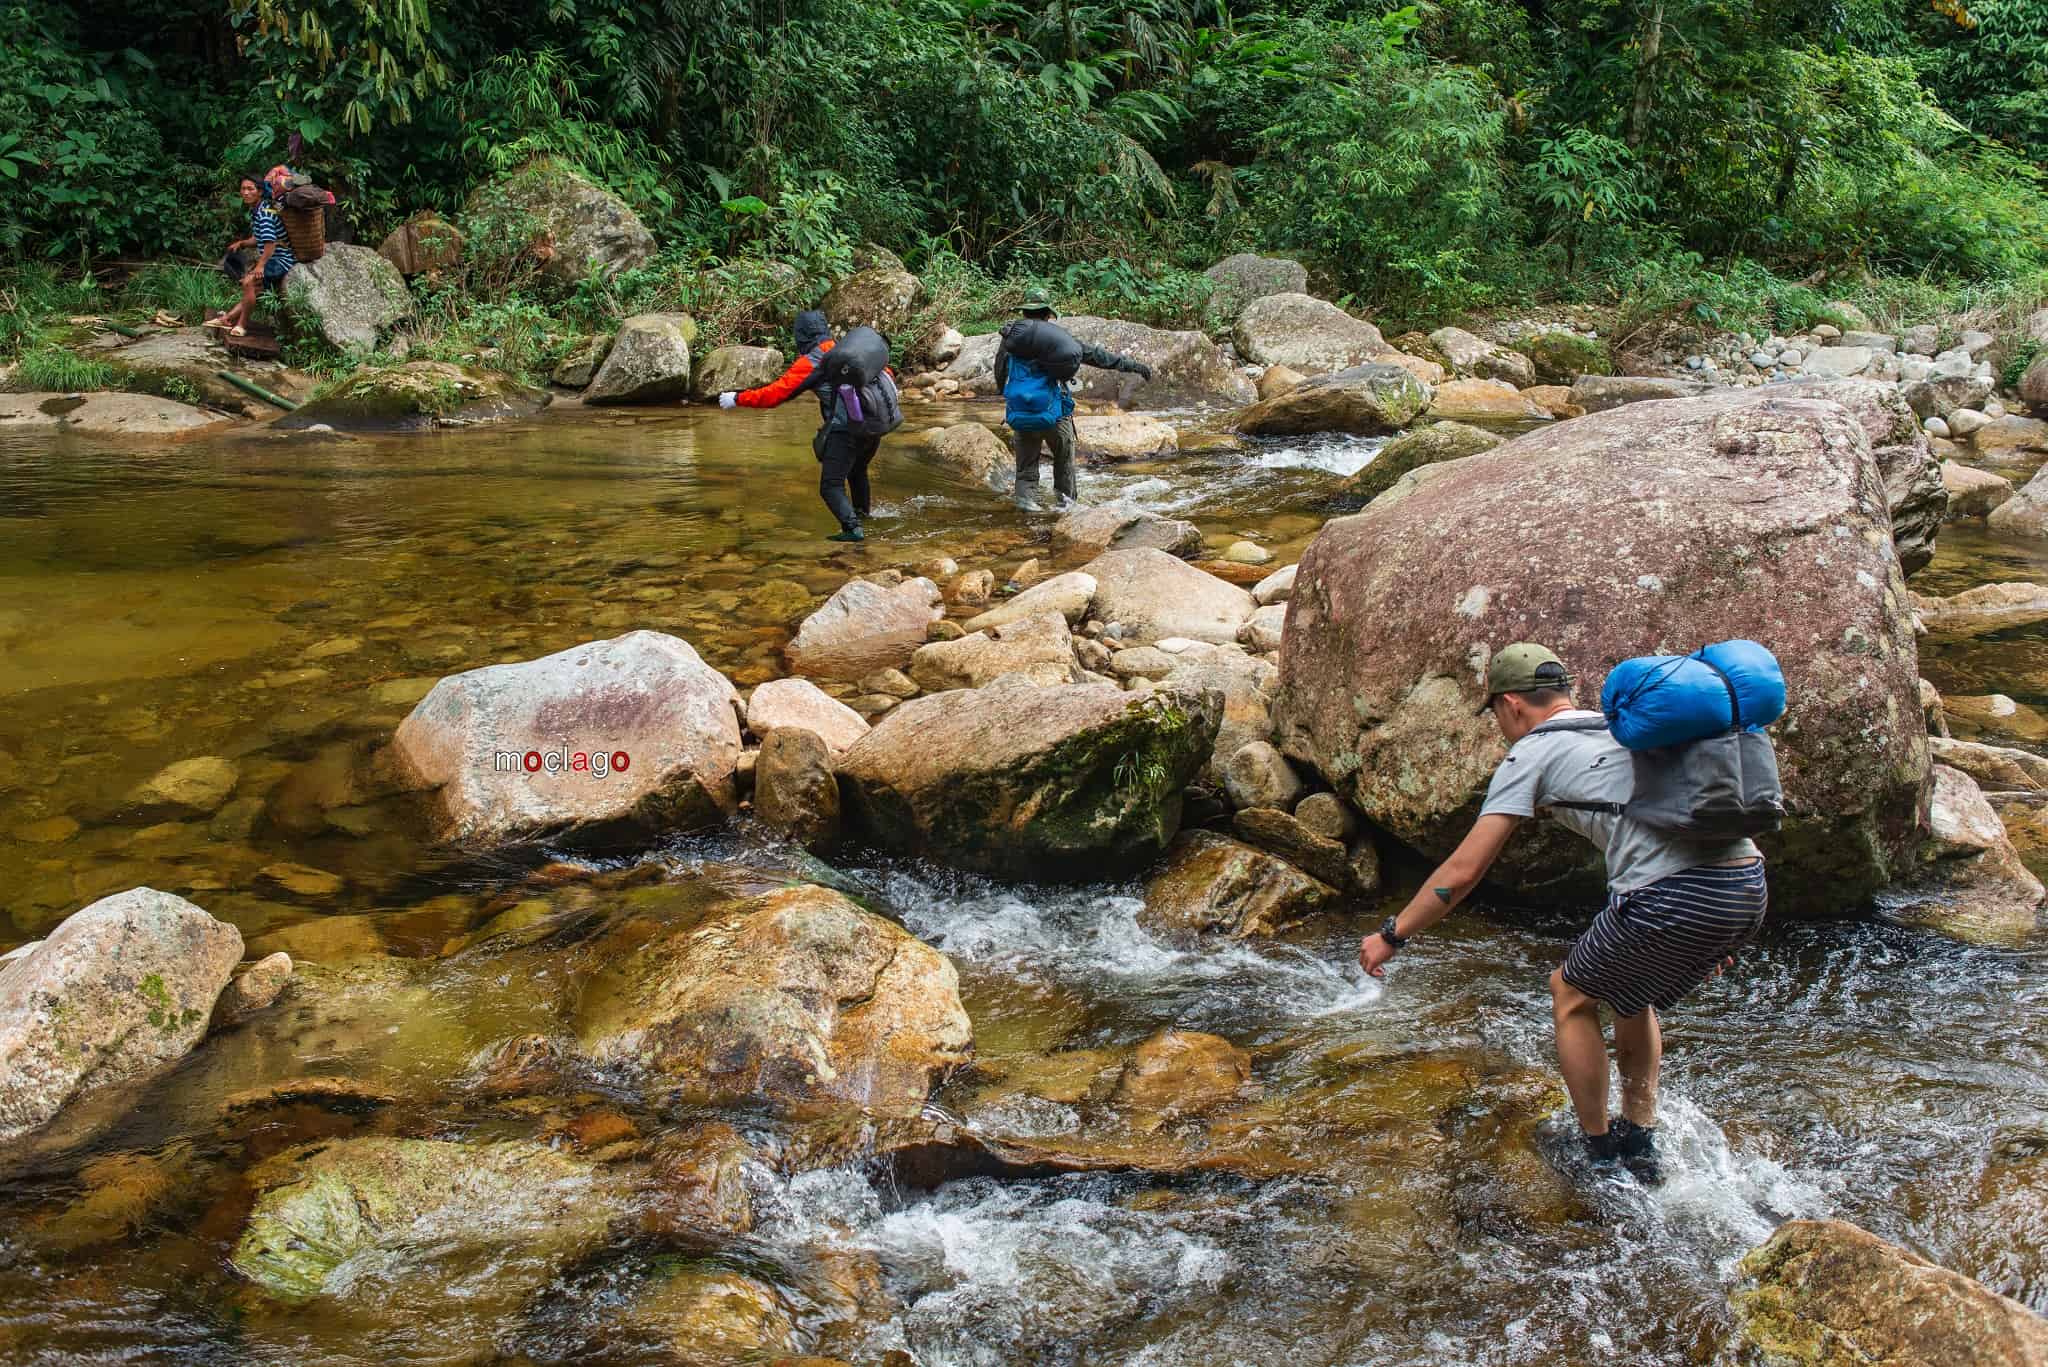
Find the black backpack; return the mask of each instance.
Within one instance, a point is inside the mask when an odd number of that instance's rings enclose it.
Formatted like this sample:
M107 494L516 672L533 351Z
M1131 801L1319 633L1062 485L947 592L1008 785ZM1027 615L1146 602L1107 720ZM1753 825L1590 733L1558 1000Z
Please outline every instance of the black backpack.
M1056 383L1068 382L1076 377L1082 364L1082 345L1068 331L1049 321L1036 319L1026 319L1006 324L1001 330L1003 349L1011 356L1030 361L1042 375Z
M1628 804L1557 801L1546 806L1627 816L1662 832L1700 840L1734 840L1777 831L1785 818L1782 790L1773 743L1766 732L1737 729L1672 747L1629 751L1633 762L1633 790ZM1610 725L1605 717L1566 718L1542 724L1529 733L1606 731Z

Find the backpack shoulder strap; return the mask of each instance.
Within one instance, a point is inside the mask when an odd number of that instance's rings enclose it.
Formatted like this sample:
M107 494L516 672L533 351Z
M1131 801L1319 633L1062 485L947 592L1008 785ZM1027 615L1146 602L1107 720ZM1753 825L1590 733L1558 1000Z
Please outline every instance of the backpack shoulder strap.
M1609 730L1609 721L1603 716L1593 717L1565 718L1543 724L1531 730L1528 735L1556 733L1585 733ZM1615 816L1621 816L1625 810L1625 803L1559 800L1542 803L1543 807L1582 811Z

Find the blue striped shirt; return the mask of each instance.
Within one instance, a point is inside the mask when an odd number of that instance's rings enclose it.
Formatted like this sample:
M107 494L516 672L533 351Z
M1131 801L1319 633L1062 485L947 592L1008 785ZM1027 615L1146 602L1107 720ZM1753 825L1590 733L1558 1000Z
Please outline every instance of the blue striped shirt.
M265 279L274 279L282 276L297 264L280 215L275 208L267 204L259 204L251 211L252 233L256 241L259 253L264 246L272 243L276 244L265 270Z

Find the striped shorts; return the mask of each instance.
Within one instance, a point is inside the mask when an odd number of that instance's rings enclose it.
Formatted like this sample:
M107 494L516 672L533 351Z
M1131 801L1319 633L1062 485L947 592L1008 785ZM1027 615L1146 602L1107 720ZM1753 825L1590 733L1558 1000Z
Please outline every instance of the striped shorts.
M1667 1011L1706 980L1714 968L1746 942L1762 924L1768 902L1764 864L1761 858L1745 865L1699 867L1674 874L1633 892L1615 895L1573 945L1562 968L1567 984L1611 1007L1618 1016L1634 1016L1650 1005Z

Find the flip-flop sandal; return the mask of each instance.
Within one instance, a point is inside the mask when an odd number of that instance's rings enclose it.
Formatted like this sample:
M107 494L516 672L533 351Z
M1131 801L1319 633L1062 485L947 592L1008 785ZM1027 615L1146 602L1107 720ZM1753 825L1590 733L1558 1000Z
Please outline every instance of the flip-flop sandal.
M200 326L206 329L220 329L228 326L226 318L222 315L203 321Z
M239 325L235 325L229 332L229 336L235 338L242 338L246 337L246 327Z

